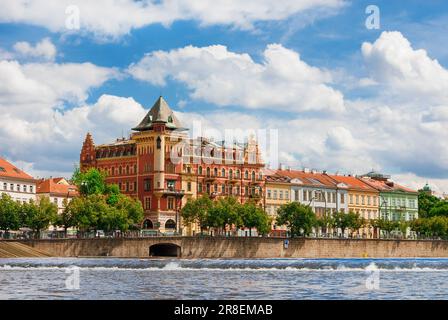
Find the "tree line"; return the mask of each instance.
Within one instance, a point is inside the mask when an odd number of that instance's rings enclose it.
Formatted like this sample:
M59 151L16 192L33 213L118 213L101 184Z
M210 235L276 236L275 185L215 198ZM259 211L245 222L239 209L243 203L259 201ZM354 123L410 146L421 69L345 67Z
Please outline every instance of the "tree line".
M252 234L252 230L256 229L259 234L264 235L269 233L271 229L271 218L267 215L265 211L254 202L247 202L243 204L239 203L235 197L228 197L220 198L215 201L211 200L206 194L196 199L189 199L185 205L181 210L181 214L182 220L185 225L192 223L197 223L202 234L206 229L212 232L215 230L215 234L225 234L227 230L231 230L248 228L250 237Z
M105 181L106 175L93 167L85 173L76 168L71 181L78 187L80 195L69 202L64 198L64 208L61 214L58 214L58 207L47 197L42 197L37 201L21 204L15 201L8 194L3 194L0 200L0 230L4 230L6 234L10 231L22 228L30 228L35 237L39 237L42 230L47 230L51 225L61 227L67 234L67 229L72 228L85 232L101 230L108 231L137 229L143 218L143 209L140 201L122 194L116 184L107 185Z

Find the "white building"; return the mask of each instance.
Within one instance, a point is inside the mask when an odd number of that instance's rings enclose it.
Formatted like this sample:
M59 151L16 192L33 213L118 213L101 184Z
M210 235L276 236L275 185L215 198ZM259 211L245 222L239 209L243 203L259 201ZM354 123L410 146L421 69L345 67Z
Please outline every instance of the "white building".
M0 194L5 193L12 197L12 199L18 202L23 203L36 200L36 180L31 176L16 167L4 159L0 157Z
M58 213L62 213L65 207L65 203L69 203L74 197L78 196L77 186L72 185L64 178L50 178L48 179L42 179L38 181L37 188L37 198L40 199L43 197L48 197L52 203L58 206Z
M291 201L296 201L305 205L309 205L318 216L322 216L326 213L333 213L341 211L348 213L347 186L341 183L337 183L330 178L324 173L309 172L294 170L285 170L280 173L290 178L291 188Z

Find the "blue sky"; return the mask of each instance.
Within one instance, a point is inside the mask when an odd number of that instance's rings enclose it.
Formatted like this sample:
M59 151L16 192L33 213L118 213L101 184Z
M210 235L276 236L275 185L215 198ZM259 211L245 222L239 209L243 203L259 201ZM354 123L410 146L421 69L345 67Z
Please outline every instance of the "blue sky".
M68 175L79 156L80 143L86 131L92 131L96 143L105 143L128 131L161 93L183 121L201 120L208 126L224 129L229 127L274 128L280 130L280 161L297 168L306 167L350 173L361 173L372 168L390 173L398 180L415 188L429 180L439 192L448 191L448 152L443 140L447 138L448 99L445 88L448 83L448 49L446 45L448 30L448 2L442 1L400 1L298 0L275 4L267 1L215 2L214 7L195 0L176 1L181 9L173 9L162 1L120 2L101 0L95 6L84 0L64 2L51 6L40 0L31 1L29 6L6 0L0 18L0 59L4 77L0 89L0 111L5 115L0 148L0 154L36 175ZM66 17L65 8L74 3L80 10L80 29L68 31L64 25ZM380 8L380 29L370 30L365 27L366 7L373 4ZM31 86L16 86L21 81Z

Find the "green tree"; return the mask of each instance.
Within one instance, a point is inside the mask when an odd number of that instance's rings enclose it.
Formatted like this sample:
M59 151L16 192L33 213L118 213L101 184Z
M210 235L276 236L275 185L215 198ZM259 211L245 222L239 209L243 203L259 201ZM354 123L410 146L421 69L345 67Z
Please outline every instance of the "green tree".
M124 212L126 216L127 221L127 225L136 228L140 223L143 219L144 215L144 210L140 201L136 199L129 197L125 195L120 194L116 196L117 200L113 207ZM128 228L123 229L121 228L117 228L125 232ZM125 226L125 224L122 225Z
M41 197L38 202L31 201L22 205L22 209L24 220L24 225L32 229L36 237L40 238L40 232L46 229L57 221L58 209L56 205L50 201L49 197Z
M81 172L79 168L75 168L74 175L73 173L72 179L73 183L77 186L79 191L83 196L95 194L104 194L113 187L107 187L105 182L106 174L102 172L95 168L92 168L85 172Z
M271 222L272 222L270 218L264 210L258 206L253 202L247 202L239 206L238 211L238 215L241 219L241 224L249 229L249 235L252 236L252 229L256 228L259 234L264 235L270 232L271 228Z
M208 216L210 211L213 206L213 201L206 194L196 199L189 199L185 205L181 210L181 216L184 224L186 225L190 223L199 223L201 234L205 228L209 226Z
M418 195L418 205L419 217L423 218L430 217L430 213L431 209L437 205L437 204L442 201L437 197L432 195L430 195L423 191L420 191Z
M213 208L210 213L210 215L215 217L214 223L221 227L221 229L224 233L227 226L239 226L243 223L241 215L239 214L239 210L240 204L235 197L224 197L226 198L221 198L217 200L214 204Z
M66 199L63 200L63 205L64 209L61 214L58 215L56 219L56 225L64 228L64 233L66 237L67 233L67 229L72 227L76 227L77 225L76 217L73 215L73 211L71 210L70 209L70 202L66 201L68 200Z
M439 201L431 208L427 216L427 217L431 217L440 216L448 217L448 201Z
M84 197L74 198L69 204L67 209L71 211L70 213L74 218L77 226L81 231L98 230L103 218L108 212L109 206L106 202L105 196L96 194L92 194Z
M297 202L292 202L287 204L282 205L278 210L277 224L282 225L286 225L290 230L291 236L308 235L311 233L313 227L317 225L317 220L316 216L309 206L304 205Z
M20 216L19 214L21 209L19 204L15 201L7 194L3 193L0 198L0 230L5 230L5 236L7 236L10 230L17 230L20 226Z

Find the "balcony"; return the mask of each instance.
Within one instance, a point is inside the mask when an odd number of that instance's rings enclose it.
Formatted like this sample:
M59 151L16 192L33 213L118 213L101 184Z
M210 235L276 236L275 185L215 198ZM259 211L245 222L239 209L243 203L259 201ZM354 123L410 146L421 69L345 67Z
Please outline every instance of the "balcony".
M168 187L164 189L155 190L155 193L161 194L163 196L161 197L173 196L181 198L185 195L185 190L176 189L173 187Z

